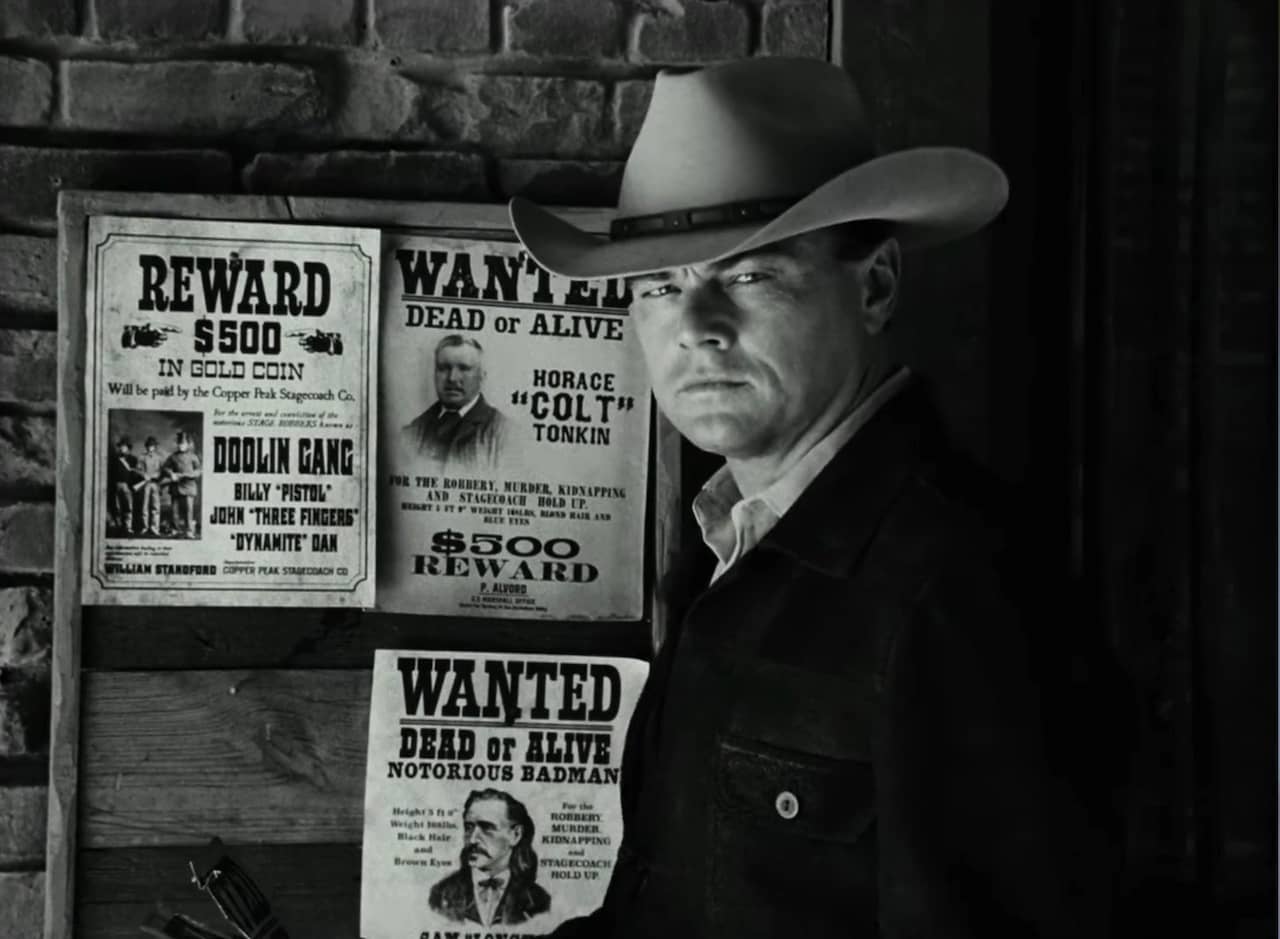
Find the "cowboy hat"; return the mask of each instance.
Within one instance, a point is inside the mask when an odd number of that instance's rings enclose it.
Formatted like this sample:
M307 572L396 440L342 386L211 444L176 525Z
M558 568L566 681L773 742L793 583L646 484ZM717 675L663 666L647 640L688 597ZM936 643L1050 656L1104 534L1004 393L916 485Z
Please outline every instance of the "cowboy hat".
M921 146L877 156L853 80L840 68L819 60L768 57L743 60L691 71L663 70L656 78L650 104L623 173L617 212L608 239L589 233L519 196L508 205L513 228L533 258L551 272L579 279L626 276L717 260L821 228L861 220L886 223L904 248L944 241L976 231L997 215L1007 200L1008 182L998 166L969 149Z

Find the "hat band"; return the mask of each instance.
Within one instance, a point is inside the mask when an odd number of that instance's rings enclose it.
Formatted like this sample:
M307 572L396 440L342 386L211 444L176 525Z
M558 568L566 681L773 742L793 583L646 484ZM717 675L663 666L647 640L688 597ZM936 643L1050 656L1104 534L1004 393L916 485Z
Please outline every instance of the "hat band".
M794 204L795 198L752 200L613 219L610 226L610 237L614 240L623 240L640 236L666 234L769 220L779 216Z

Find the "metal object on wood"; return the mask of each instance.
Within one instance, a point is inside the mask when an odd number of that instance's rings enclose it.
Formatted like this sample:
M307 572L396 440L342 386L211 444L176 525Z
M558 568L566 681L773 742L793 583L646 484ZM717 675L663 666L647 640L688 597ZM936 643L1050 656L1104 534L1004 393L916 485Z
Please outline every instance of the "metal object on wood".
M245 939L288 939L288 933L273 912L266 896L251 877L230 853L220 839L214 838L201 854L199 860L190 863L193 882L210 896L225 919L235 927Z

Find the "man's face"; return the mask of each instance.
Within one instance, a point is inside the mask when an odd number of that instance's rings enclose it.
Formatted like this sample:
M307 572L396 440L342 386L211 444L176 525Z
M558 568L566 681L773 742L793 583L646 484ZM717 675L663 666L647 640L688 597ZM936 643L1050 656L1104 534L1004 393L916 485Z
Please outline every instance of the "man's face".
M464 813L464 845L462 853L462 863L488 874L501 873L508 868L511 852L520 842L522 835L521 826L511 824L505 802L498 799L477 799L471 803Z
M122 443L118 445L118 453L121 455L127 455L130 450L130 446Z
M176 441L176 447L179 452L184 452L189 449L189 441L184 439Z
M484 374L479 350L469 345L448 346L437 351L435 358L435 386L438 399L445 405L455 409L467 404L479 394Z
M835 235L821 230L721 261L668 270L631 279L632 311L659 407L685 437L704 450L739 460L780 455L823 414L844 400L860 379L867 334L862 315L864 262L837 259Z

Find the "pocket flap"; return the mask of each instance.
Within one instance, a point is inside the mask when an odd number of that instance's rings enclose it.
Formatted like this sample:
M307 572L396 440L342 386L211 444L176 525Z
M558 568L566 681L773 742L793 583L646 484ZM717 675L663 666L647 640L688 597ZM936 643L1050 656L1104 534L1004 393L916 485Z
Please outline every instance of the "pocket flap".
M748 818L758 824L820 840L852 841L864 834L875 815L874 773L869 762L834 758L785 749L738 737L721 738L717 763L717 799L723 812Z

